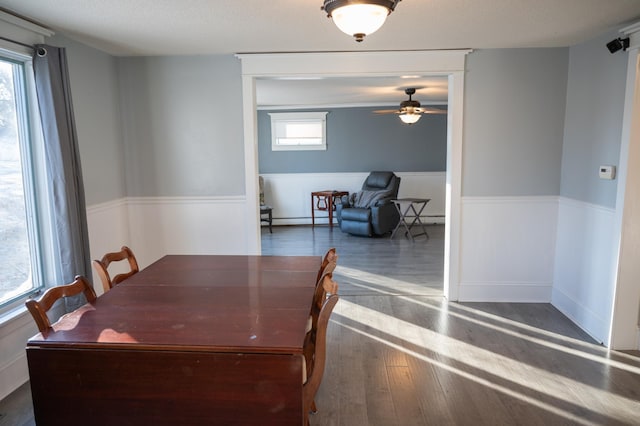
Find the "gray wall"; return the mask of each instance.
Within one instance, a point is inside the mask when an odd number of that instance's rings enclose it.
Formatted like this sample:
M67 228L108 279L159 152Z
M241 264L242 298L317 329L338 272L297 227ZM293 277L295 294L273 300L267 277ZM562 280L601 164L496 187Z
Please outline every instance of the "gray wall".
M233 56L114 58L88 47L55 37L67 46L88 205L129 196L217 196L244 194L244 165L240 62ZM559 195L568 65L568 49L476 50L467 57L465 124L463 154L463 196ZM328 150L323 153L284 152L272 153L260 142L260 173L340 171L364 172L376 169L407 171L443 170L444 146L430 146L432 142L446 134L444 116L426 116L414 126L402 125L394 115L375 117L381 128L373 128L370 111L358 108L350 111L343 117L334 110L329 116ZM424 128L439 129L433 139L419 134ZM568 114L567 137L572 140L571 122ZM574 185L568 182L562 194L569 194ZM337 136L331 128L341 128ZM347 128L353 122L362 124Z
M368 172L372 170L392 170L398 172L421 171L446 171L447 115L425 115L416 123L410 126L402 123L395 114L377 115L371 111L390 107L378 108L340 108L303 111L329 111L327 118L327 151L271 151L271 129L269 111L258 111L259 173L347 172Z
M74 109L87 205L105 202L126 196L123 145L118 84L117 59L109 55L59 35L46 40L48 44L66 48Z
M239 60L231 55L191 56L121 58L119 64L124 132L127 192L129 196L223 196L244 194L244 145L243 138L241 70Z
M88 205L129 196L203 196L244 194L244 166L240 62L232 56L115 58L57 35L50 43L67 46ZM625 55L611 55L597 43L566 49L517 49L473 51L467 59L463 162L463 196L561 195L610 206L616 198L612 183L597 180L597 165L617 162L622 104L621 87L609 87L611 82L624 77ZM443 170L444 146L430 145L446 133L444 116L426 116L414 126L401 125L396 116L377 116L373 123L366 107L330 113L328 151L272 153L261 140L259 150L260 172L367 171L384 168L400 171ZM597 118L585 123L580 120L586 110L598 108ZM426 128L437 133L433 138L419 134ZM571 60L571 80L567 96L569 56ZM259 133L270 135L260 118ZM340 129L336 136L331 129Z
M621 52L611 55L604 45L619 35L616 31L588 42L572 47L569 56L569 78L564 136L561 191L562 196L607 207L614 208L616 203L617 180L601 180L598 176L599 165L617 165L619 161L628 54Z
M560 190L560 175L566 95L568 60L568 48L550 49L511 49L477 50L468 55L465 85L465 95L462 191L464 196L533 196L558 195Z

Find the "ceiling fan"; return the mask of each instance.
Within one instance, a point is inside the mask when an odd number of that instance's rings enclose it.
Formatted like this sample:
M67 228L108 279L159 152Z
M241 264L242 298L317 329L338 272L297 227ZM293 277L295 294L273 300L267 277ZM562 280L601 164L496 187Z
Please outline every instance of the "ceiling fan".
M416 92L416 88L408 88L404 90L410 99L400 102L400 109L380 110L372 111L378 114L389 114L393 113L398 114L400 119L407 124L412 124L418 121L422 114L447 114L447 110L437 108L421 107L421 103L411 98Z

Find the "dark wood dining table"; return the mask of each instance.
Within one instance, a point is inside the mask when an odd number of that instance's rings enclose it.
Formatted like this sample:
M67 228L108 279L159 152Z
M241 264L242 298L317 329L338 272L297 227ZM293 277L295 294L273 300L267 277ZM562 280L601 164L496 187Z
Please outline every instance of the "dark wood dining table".
M303 421L302 384L303 372L303 344L320 258L315 256L255 256L167 255L96 299L96 301L62 317L48 333L36 335L28 341L26 348L36 423L46 425L65 424L120 425L270 425L301 425Z

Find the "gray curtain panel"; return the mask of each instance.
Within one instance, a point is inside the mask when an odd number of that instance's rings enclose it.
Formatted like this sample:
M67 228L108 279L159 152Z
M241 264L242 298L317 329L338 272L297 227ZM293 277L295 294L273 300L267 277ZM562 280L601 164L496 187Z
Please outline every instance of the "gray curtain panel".
M49 193L53 226L54 256L56 268L56 285L70 283L76 275L88 276L91 269L84 189L73 110L65 49L47 45L35 45L33 61L36 89L44 137ZM85 303L84 296L67 299L66 311L70 311Z

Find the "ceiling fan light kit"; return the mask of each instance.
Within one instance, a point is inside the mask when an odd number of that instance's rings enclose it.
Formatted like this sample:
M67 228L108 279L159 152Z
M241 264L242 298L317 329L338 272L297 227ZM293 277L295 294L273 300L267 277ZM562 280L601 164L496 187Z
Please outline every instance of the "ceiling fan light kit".
M401 102L400 107L399 113L399 117L403 123L408 124L414 124L420 119L421 115L421 105L419 101L412 100L412 95L415 94L416 90L415 88L408 88L404 91L409 97L409 99Z
M399 117L402 122L410 125L415 123L420 119L421 115L417 113L410 112L400 113Z
M402 122L406 124L413 124L417 122L423 114L447 114L447 110L438 108L426 107L427 108L421 106L420 102L412 99L412 95L416 93L416 88L407 88L403 91L409 96L409 99L401 102L399 109L389 110L378 110L373 112L377 114L397 114Z
M321 9L325 11L328 17L333 19L334 22L339 29L349 35L353 36L357 42L362 42L365 36L373 33L379 29L384 23L387 17L401 0L325 0Z

